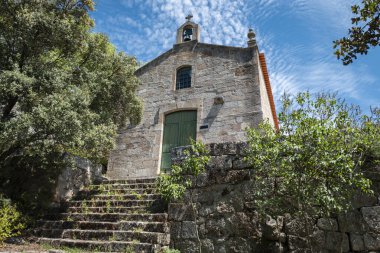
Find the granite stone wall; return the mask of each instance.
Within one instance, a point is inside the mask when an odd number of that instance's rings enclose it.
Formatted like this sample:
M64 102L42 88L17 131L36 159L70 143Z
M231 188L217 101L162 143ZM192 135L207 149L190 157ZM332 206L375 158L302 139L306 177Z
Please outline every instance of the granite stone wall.
M244 252L312 252L321 252L325 253L334 252L380 252L380 208L379 204L380 174L380 167L372 166L368 168L367 174L373 181L375 196L357 196L354 200L354 209L347 213L334 216L308 220L310 230L305 228L305 222L293 218L289 215L278 217L267 217L266 222L260 222L254 207L252 196L253 187L250 178L251 169L242 161L245 143L224 143L207 145L211 155L211 161L206 173L192 179L195 186L192 190L187 192L184 203L169 203L169 217L171 228L171 247L179 249L183 252L199 252L199 246L203 253ZM173 162L177 162L183 158L183 148L173 149ZM188 204L191 192L197 209ZM311 238L311 245L306 241L307 237Z

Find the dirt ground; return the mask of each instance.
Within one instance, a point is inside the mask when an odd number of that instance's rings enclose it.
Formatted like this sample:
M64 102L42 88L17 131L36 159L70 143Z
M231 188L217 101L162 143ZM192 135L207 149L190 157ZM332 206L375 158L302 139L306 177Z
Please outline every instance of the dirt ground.
M5 243L1 245L0 246L0 251L1 253L6 252L21 252L25 253L44 252L49 252L49 250L43 249L44 248L40 245L39 244L26 242L27 243L19 244L21 245Z

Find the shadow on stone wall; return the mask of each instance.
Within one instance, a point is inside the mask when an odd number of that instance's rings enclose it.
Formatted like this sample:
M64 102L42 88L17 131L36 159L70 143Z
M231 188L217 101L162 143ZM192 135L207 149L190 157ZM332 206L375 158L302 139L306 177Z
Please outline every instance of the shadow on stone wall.
M312 233L308 233L305 228L305 221L294 219L288 215L275 218L267 217L266 222L259 222L259 217L255 210L252 196L253 184L250 178L251 169L242 159L245 143L208 144L211 157L211 161L207 170L196 179L193 178L193 199L198 211L196 216L190 204L184 204L189 202L189 193L185 197L183 203L170 203L168 211L171 228L171 247L178 249L182 252L199 252L199 247L203 248L201 253L246 252L310 252L306 238L310 237L314 252L380 252L380 208L378 199L380 186L380 166L374 166L370 167L367 174L373 181L374 188L377 194L373 197L358 195L354 200L354 209L345 214L341 214L334 217L313 219L309 220ZM173 163L183 158L183 146L173 150ZM197 229L201 243L199 244L197 237Z

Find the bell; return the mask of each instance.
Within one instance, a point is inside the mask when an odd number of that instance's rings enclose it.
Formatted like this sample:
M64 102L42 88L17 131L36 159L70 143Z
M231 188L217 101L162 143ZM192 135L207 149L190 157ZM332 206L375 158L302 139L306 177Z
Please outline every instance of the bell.
M191 41L192 39L193 30L192 28L188 28L184 30L183 35L183 41Z

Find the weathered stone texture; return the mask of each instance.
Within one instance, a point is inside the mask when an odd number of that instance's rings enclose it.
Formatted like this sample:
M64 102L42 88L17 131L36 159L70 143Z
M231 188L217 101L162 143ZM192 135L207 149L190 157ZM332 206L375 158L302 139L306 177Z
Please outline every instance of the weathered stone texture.
M142 82L137 93L144 103L143 119L139 125L120 130L116 149L112 151L109 160L107 176L116 179L156 176L159 172L160 164L163 129L165 114L182 110L197 110L197 138L205 143L224 142L236 142L245 140L245 128L255 126L266 117L270 117L271 114L268 97L260 67L257 47L251 48L241 48L203 44L195 41L178 44L168 51L139 69L136 73ZM192 66L192 87L175 91L175 75L178 68L185 65ZM215 98L223 98L224 103L214 103ZM200 125L208 124L208 129L200 129Z
M380 206L376 202L374 206L360 206L356 208L362 202L356 202L357 198L354 198L354 210L332 217L320 217L316 219L307 219L307 228L304 219L296 219L288 214L277 217L267 217L264 222L259 222L252 197L253 185L249 176L251 168L244 163L241 156L244 152L245 143L219 143L206 145L212 157L206 172L194 180L193 201L197 210L191 209L189 194L185 196L184 204L172 202L169 206L169 218L171 225L171 246L185 252L198 252L200 246L203 252L283 252L300 253L367 252L380 252ZM183 157L185 147L179 147L172 151L173 161L180 162ZM374 189L379 186L379 181L374 177L373 182ZM375 191L375 198L379 197L379 192ZM195 231L196 227L198 230L199 242Z
M86 159L78 157L74 157L74 167L69 167L63 170L61 174L58 179L54 197L54 202L58 203L63 201L67 201L77 194L81 188L88 186L93 183L102 181L102 166L93 163Z

